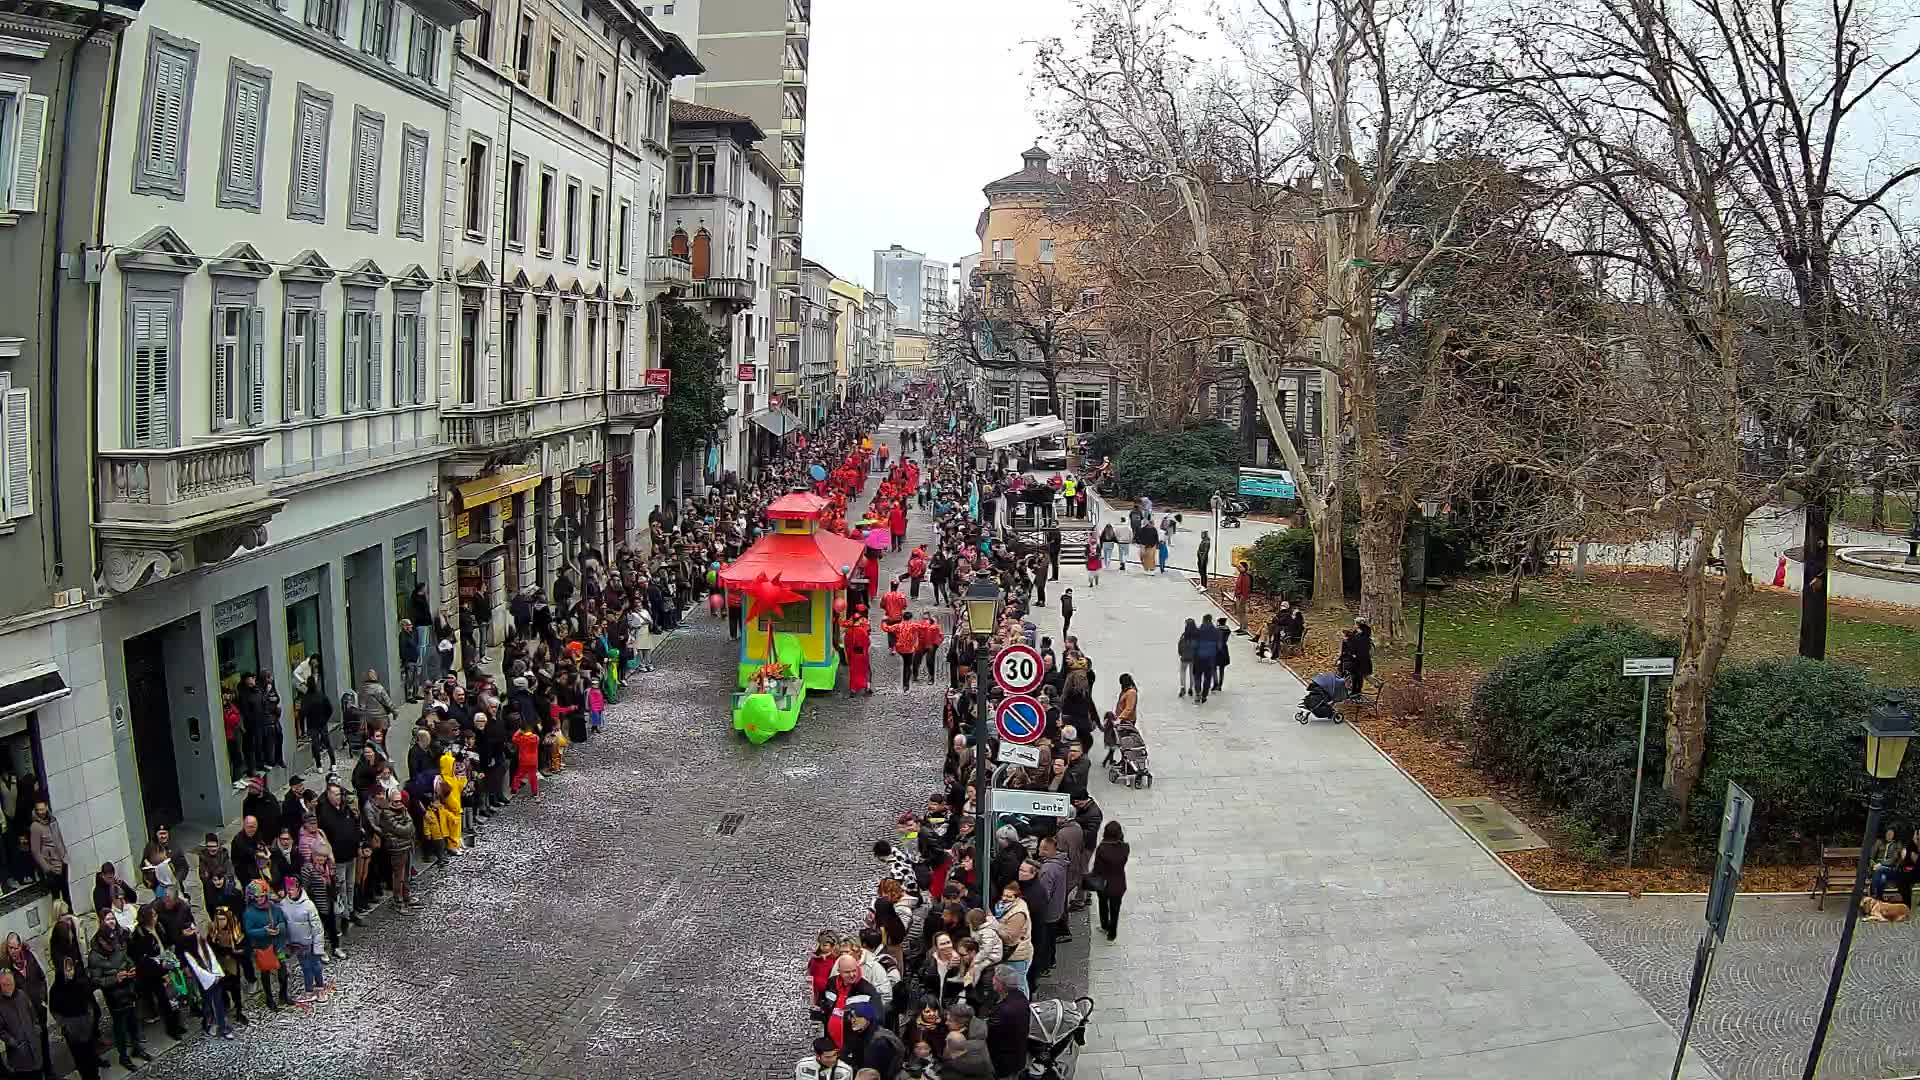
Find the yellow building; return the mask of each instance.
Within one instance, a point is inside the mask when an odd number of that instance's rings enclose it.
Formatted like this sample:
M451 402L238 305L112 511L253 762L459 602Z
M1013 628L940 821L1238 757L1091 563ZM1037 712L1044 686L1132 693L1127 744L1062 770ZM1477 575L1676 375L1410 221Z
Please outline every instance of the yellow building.
M864 365L871 352L872 332L870 321L871 293L857 283L835 277L829 287L830 301L834 314L833 356L837 399L842 403L859 396L857 388L863 385Z

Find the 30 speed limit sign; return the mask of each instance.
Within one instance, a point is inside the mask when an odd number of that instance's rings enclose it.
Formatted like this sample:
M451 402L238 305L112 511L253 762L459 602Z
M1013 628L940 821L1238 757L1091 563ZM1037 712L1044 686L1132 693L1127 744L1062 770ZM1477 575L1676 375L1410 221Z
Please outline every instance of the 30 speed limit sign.
M1034 648L1023 644L1004 646L995 656L993 662L993 673L996 684L1008 694L1026 694L1035 690L1041 685L1044 676L1040 655Z

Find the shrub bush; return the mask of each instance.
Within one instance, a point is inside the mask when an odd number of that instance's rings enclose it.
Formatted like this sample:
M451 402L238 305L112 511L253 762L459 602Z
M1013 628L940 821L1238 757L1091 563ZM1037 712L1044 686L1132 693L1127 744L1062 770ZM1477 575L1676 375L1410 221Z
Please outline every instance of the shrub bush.
M1586 826L1583 847L1623 852L1629 828L1640 711L1640 686L1620 675L1624 657L1674 655L1678 643L1627 623L1584 627L1547 646L1509 658L1481 681L1469 702L1463 727L1476 762L1498 777L1521 780L1542 799ZM1640 833L1643 849L1673 822L1675 807L1663 796L1658 780L1664 764L1664 726L1657 716L1650 721Z
M1232 490L1237 484L1236 468L1239 457L1237 435L1223 423L1211 422L1172 432L1141 432L1127 441L1114 460L1114 475L1107 488L1115 495L1131 499L1145 495L1169 506L1205 506L1215 490Z
M1266 534L1253 544L1249 556L1254 589L1262 593L1298 600L1310 596L1314 570L1314 543L1312 531L1306 528L1291 528Z

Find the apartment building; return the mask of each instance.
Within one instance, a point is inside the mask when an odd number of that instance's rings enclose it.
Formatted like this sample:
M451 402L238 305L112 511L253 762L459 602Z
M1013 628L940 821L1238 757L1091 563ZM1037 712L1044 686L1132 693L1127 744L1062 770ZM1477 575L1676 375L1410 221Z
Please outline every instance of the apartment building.
M871 329L869 349L861 369L856 396L862 399L869 398L890 388L893 383L892 373L894 364L896 309L888 297L875 293L868 298L868 318Z
M443 293L438 320L450 355L442 391L446 453L440 523L447 602L475 597L497 627L505 623L507 598L526 588L550 588L563 564L636 542L663 495L658 424L664 396L651 303L692 289L691 265L665 249L670 81L700 69L686 45L623 1L486 0L464 26L446 129L445 263L452 286Z
M766 418L770 373L767 361L770 349L772 218L778 173L763 150L764 132L745 115L676 99L670 104L672 156L667 213L668 251L689 260L693 282L690 302L698 304L727 347L720 377L732 388L732 411L711 452L688 456L684 467L704 484L725 473L750 474L754 463L755 432L776 437L792 430L778 418Z
M97 120L107 113L116 44L140 6L136 3L49 3L10 8L0 31L0 264L8 268L9 303L0 306L0 559L10 571L0 579L0 769L20 783L15 821L31 813L31 786L40 784L71 848L73 891L83 893L87 874L103 859L121 859L131 849L112 717L109 708L91 532L90 425L84 421L92 347L86 249L95 248L100 173L107 151ZM9 883L0 890L0 934L16 932L29 939L49 926L49 888L42 882Z
M916 328L930 336L937 336L945 331L952 319L948 265L942 260L935 259L923 262L921 269L921 292L920 317Z
M824 267L810 260L803 260L800 275L800 287L783 314L791 330L791 340L798 355L801 378L799 414L810 431L820 427L838 404L835 347L834 316L831 300L834 275Z
M217 827L239 809L221 727L221 698L252 673L273 677L290 704L306 681L335 698L361 671L398 681L397 621L416 585L438 593L439 380L446 345L434 328L442 227L430 192L444 191L454 28L476 10L467 0L150 0L122 37L109 130L97 297L94 533L99 548L105 671L126 821L135 844L154 823Z
M787 314L802 297L802 224L807 96L812 0L649 0L640 10L693 45L704 71L674 83L674 96L749 117L775 144L765 148L778 177L773 224L774 393L789 405L801 395L805 378L801 369L802 323Z

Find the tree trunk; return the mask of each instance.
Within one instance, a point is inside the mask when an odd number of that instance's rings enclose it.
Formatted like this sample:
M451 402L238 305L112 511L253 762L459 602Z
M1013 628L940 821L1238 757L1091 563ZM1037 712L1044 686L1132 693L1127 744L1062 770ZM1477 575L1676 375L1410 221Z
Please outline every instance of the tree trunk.
M1375 642L1389 643L1404 639L1406 635L1404 608L1402 544L1405 516L1378 512L1378 506L1374 514L1364 513L1357 538L1360 560L1361 584L1361 610L1372 624Z
M1884 478L1876 478L1872 485L1870 497L1868 528L1879 531L1888 531L1888 515L1886 495L1886 483Z
M1330 493L1331 500L1322 514L1309 515L1309 525L1313 534L1315 558L1312 598L1323 611L1337 607L1344 599L1344 575L1342 525L1339 492Z
M1373 366L1366 355L1371 348L1371 336L1362 329L1348 335L1347 348L1361 352L1347 364L1351 385L1347 398L1354 437L1356 486L1359 498L1360 524L1357 539L1360 557L1362 613L1370 620L1376 642L1391 643L1405 638L1402 543L1409 506L1395 485L1387 440L1379 429Z
M1718 526L1709 524L1684 565L1686 600L1681 647L1670 692L1663 787L1679 806L1684 828L1687 803L1699 779L1707 747L1707 699L1751 582L1738 555L1725 559L1725 573L1717 582L1708 575L1707 563L1716 546L1735 553L1744 549L1745 508L1736 507L1721 514Z

